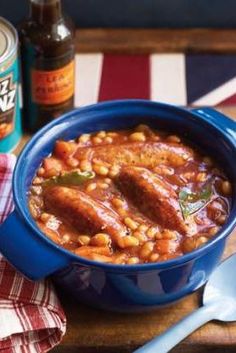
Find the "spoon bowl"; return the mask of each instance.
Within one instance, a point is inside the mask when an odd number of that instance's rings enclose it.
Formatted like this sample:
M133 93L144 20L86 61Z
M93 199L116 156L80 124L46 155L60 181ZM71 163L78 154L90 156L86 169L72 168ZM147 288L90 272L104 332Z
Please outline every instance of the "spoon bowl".
M210 277L208 282L205 287L203 297L203 306L183 319L164 333L137 350L133 353L168 353L172 348L198 328L211 320L217 320L225 322L231 322L236 321L236 283L235 279L236 259L236 254L230 257L220 264Z
M210 277L208 282L205 287L203 297L203 305L212 305L215 303L219 308L217 311L217 315L216 319L222 321L236 321L236 282L235 278L236 264L236 254L230 257L219 265Z

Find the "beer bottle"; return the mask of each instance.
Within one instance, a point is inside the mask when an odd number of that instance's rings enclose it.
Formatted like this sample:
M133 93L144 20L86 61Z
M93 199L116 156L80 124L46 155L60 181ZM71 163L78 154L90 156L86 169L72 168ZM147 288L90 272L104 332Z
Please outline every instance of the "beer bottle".
M30 0L30 15L28 19L20 25L19 31L21 44L22 64L23 90L23 123L26 130L32 132L37 130L46 123L73 108L74 96L74 29L72 23L63 15L61 5L61 0Z

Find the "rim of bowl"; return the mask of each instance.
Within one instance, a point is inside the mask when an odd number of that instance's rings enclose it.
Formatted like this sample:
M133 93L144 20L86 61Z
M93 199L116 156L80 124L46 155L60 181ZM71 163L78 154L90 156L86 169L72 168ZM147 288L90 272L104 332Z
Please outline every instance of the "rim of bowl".
M36 133L33 136L25 146L18 157L13 176L13 190L14 202L17 210L23 217L23 219L26 223L36 234L50 245L60 251L66 256L70 258L70 264L77 263L86 266L105 269L111 272L127 272L148 271L180 266L180 265L209 252L211 247L230 234L236 225L236 214L233 218L232 209L228 218L232 218L223 225L219 232L203 246L193 251L178 257L160 262L130 265L128 264L112 264L95 261L84 258L77 255L56 244L39 229L32 217L28 217L23 206L19 202L17 180L18 172L22 162L29 149L33 146L36 141L40 140L41 136L52 127L60 124L73 117L75 112L86 112L101 108L109 108L126 104L131 105L139 104L162 108L174 109L178 114L188 113L193 119L196 118L208 127L210 127L224 135L221 129L218 129L209 122L205 121L201 117L190 110L174 105L163 103L155 102L143 99L125 99L121 100L116 100L101 102L83 107L74 109L64 114L60 117L50 122L43 127ZM63 269L57 269L54 273L63 270ZM236 148L236 143L234 147ZM236 204L234 208L236 209Z

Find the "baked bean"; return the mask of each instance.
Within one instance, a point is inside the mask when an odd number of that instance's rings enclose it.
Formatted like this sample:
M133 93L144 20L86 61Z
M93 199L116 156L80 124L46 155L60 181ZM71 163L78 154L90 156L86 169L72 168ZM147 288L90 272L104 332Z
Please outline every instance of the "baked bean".
M113 198L112 200L112 204L116 207L118 208L124 206L125 202L122 200L118 198Z
M154 226L155 227L150 227L147 232L147 236L150 238L155 238L155 237L159 230L158 228Z
M109 136L108 136L104 138L104 142L111 144L113 142L113 138Z
M105 138L106 136L106 132L105 131L101 131L95 135L100 138Z
M185 180L193 180L195 176L195 173L193 172L189 172L182 174L182 175Z
M138 264L139 262L139 258L137 257L132 257L127 260L127 264L131 265L132 264Z
M144 142L146 141L146 137L144 133L142 132L134 132L136 133L132 133L129 137L129 138L131 141L140 142Z
M183 244L182 242L182 246L184 253L187 253L195 250L197 246L196 242L196 238L191 237L193 238L188 238L184 239Z
M162 239L163 237L161 232L157 232L155 235L155 239L158 240L158 239Z
M185 161L189 160L189 155L184 153L182 156L182 157ZM178 166L178 163L175 165Z
M89 134L84 134L80 136L78 140L79 140L79 142L84 144L87 143L90 139L91 135Z
M147 239L147 237L142 233L138 231L135 231L133 234L133 236L139 240L140 244L145 242Z
M104 179L105 183L106 183L110 185L112 182L113 181L109 178L106 178Z
M141 132L145 132L150 131L150 129L148 125L143 124L139 124L135 129L136 131Z
M232 193L232 186L230 182L228 181L222 181L221 186L222 193L227 196L230 196Z
M162 238L165 239L177 240L177 235L175 231L167 230L169 229L164 229L162 233Z
M153 250L154 246L154 244L150 241L149 241L145 243L142 247L139 254L142 259L147 259L149 257Z
M74 168L78 166L79 165L79 161L76 159L72 157L70 157L66 160L66 164L70 167Z
M214 236L219 230L219 227L217 226L213 226L215 227L211 227L208 232L208 233L210 236Z
M37 186L32 186L30 190L33 195L40 195L42 192L42 188L39 184L38 186L36 185Z
M97 187L97 183L91 183L87 186L86 191L89 192L94 191Z
M150 258L149 258L151 262L157 262L159 258L159 254L158 253L154 253L150 255Z
M92 141L95 145L100 144L104 141L99 137L94 137L92 140Z
M40 219L43 223L47 223L49 219L51 216L51 215L45 212L41 214Z
M125 208L121 207L117 208L117 210L118 214L122 217L126 217L127 215L127 210Z
M200 236L202 237L197 238L196 242L196 246L197 248L205 244L208 240L208 238L204 236Z
M45 171L46 170L42 167L40 167L37 172L37 174L39 177L44 175Z
M103 246L107 246L111 243L111 239L109 235L105 233L99 233L95 235L91 238L91 244L97 246L101 247Z
M110 170L109 171L109 177L113 178L117 176L119 174L120 168L119 166L112 166Z
M102 189L108 189L109 188L109 184L105 183L99 183L98 186Z
M114 138L119 136L119 134L115 132L109 132L108 131L107 136L112 137Z
M115 265L116 264L125 264L127 259L127 255L125 254L120 254L116 256L115 256L113 261Z
M139 224L138 230L141 232L146 232L147 231L149 227L147 225L143 224L141 224L140 226Z
M227 220L227 216L223 214L219 216L216 220L217 224L221 225L225 224L226 220Z
M42 182L42 178L38 177L35 177L33 180L32 184L35 185L40 185Z
M81 171L92 171L92 166L90 162L86 160L82 160L80 163L80 167Z
M181 141L181 140L178 136L174 135L171 135L167 137L167 141L173 143L180 143Z
M99 175L104 176L106 176L107 175L109 171L107 167L100 165L94 165L93 168L94 172Z
M131 247L135 247L139 245L139 240L133 236L127 236L123 238L123 240L124 248Z
M65 244L69 242L70 242L71 238L70 235L66 234L64 234L62 238L62 243Z
M82 235L78 236L78 242L81 246L85 245L89 245L91 238L87 235Z
M127 216L124 220L124 223L132 230L136 230L138 227L138 223L133 220L132 218L128 217Z

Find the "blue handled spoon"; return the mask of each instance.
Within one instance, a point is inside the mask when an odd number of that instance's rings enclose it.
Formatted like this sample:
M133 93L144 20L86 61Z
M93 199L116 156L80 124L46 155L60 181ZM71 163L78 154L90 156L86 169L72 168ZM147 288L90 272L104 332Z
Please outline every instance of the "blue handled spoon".
M236 321L236 282L235 278L236 264L236 253L220 264L210 277L208 282L205 287L203 297L203 306L184 318L180 322L173 326L164 333L157 337L135 351L134 353L167 353L180 342L194 331L206 323L212 320L217 320L225 322L229 322Z

